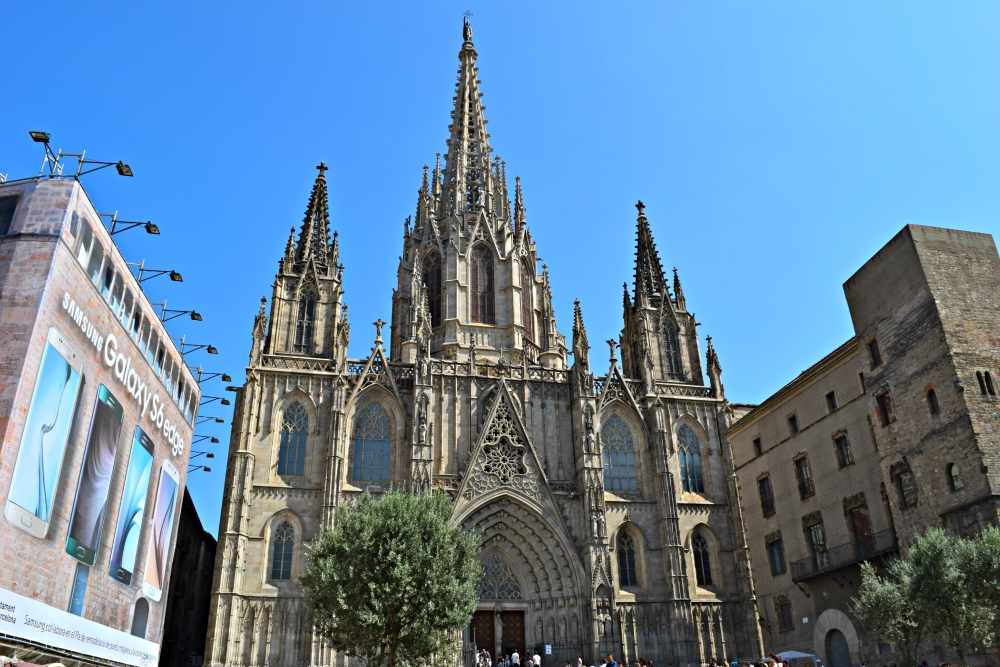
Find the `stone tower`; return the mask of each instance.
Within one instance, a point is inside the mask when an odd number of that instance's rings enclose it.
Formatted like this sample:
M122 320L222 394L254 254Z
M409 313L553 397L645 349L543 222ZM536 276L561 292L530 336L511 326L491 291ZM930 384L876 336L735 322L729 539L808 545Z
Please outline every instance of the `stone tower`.
M599 378L591 371L587 336L579 301L574 310L572 356L556 326L548 270L539 266L518 178L511 198L505 164L490 148L471 28L466 21L446 154L423 172L415 216L406 221L387 346L377 321L372 352L366 360L345 358L348 330L335 242L329 246L325 183L321 169L297 243L291 238L275 282L269 320L263 304L255 324L250 367L236 406L207 659L213 665L345 665L346 658L321 649L305 625L299 584L303 547L329 521L333 507L392 487L448 493L454 502L453 521L482 536L480 604L462 639L466 662L474 645L495 654L551 648L554 664L581 656L591 665L608 652L629 663L640 657L678 664L704 663L711 657L760 657L760 640L728 444L719 437L733 417L721 385L721 367L710 343L703 372L694 321L675 275L672 295L640 203L634 295L627 295L621 340L611 342L608 370Z

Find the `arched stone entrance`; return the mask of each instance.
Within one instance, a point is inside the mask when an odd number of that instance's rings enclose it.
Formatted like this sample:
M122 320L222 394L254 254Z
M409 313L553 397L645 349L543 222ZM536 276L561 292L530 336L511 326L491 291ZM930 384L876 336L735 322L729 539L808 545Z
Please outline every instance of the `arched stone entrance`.
M854 664L860 664L859 653L859 640L857 631L849 617L843 612L837 609L827 609L818 618L814 628L813 643L814 650L819 658L827 665L831 667L849 667ZM839 664L835 663L834 659L839 660Z
M552 646L552 654L545 656L550 664L562 664L584 653L585 629L588 618L582 565L560 530L549 523L537 509L515 497L504 494L469 510L461 521L464 528L481 534L482 543L479 561L484 573L478 586L480 601L468 634L479 648L487 648L494 657L510 654L515 647L523 657L536 650L543 654L545 646ZM488 629L492 619L492 634Z

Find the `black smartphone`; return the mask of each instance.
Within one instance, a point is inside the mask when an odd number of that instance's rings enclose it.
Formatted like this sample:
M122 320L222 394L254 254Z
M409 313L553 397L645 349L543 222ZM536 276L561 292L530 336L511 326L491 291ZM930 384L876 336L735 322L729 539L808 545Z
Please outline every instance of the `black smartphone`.
M97 398L85 452L66 543L66 552L89 567L94 565L107 508L107 503L118 450L124 414L123 406L104 384L100 384L97 391Z

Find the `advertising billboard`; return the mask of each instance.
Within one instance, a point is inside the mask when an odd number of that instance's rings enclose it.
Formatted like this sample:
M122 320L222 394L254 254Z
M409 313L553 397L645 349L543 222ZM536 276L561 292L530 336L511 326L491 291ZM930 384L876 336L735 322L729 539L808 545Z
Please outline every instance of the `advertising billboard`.
M0 237L6 256L14 258L0 278L0 293L35 293L19 311L25 332L17 377L0 383L0 395L6 395L0 463L0 640L10 638L15 646L50 647L57 656L146 667L157 662L166 604L165 596L199 395L197 383L78 183L62 181L21 188L11 233L31 227L34 213L47 215L49 240L41 243L36 232L11 241ZM64 210L40 210L41 191L62 188ZM35 279L32 285L13 284L22 277ZM45 192L45 203L53 201L52 192ZM11 191L0 187L0 198ZM8 247L19 242L32 247Z

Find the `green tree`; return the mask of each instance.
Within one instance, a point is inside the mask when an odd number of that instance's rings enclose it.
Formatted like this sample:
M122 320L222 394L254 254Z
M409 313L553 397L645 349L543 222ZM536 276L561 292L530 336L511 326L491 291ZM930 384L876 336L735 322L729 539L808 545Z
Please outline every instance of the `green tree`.
M929 528L924 534L917 536L907 555L912 571L908 596L915 610L926 620L928 628L939 642L947 644L958 653L961 664L965 664L965 650L968 643L982 643L989 638L993 611L983 605L982 595L976 582L970 578L969 567L976 561L977 543L968 540L949 538L941 528Z
M970 544L971 548L964 548L960 553L959 566L967 581L967 587L975 592L978 604L989 613L990 636L979 640L979 643L986 644L1000 639L1000 529L994 526L989 526L976 541Z
M317 536L307 554L308 566L301 580L314 627L332 648L360 658L372 667L415 667L454 648L454 634L469 623L477 603L476 585L481 571L474 559L479 549L479 537L449 523L452 507L448 497L438 493L417 495L393 491L376 499L365 492L356 507L339 507L332 530L324 530Z
M866 562L861 564L861 582L858 593L849 605L864 634L872 643L886 643L897 647L903 656L902 667L913 667L916 663L916 651L927 632L925 619L915 611L909 600L912 578L912 568L908 562L893 558L888 563L883 574L879 574L871 563Z

